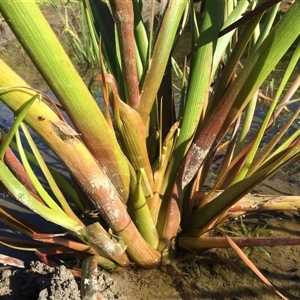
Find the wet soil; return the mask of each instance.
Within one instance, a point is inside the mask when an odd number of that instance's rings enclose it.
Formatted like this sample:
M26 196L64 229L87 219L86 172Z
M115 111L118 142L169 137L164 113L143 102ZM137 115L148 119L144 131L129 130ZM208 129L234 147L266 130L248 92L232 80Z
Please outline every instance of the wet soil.
M117 272L108 272L104 270L99 270L98 283L98 291L103 295L97 299L233 299L278 299L280 298L267 288L234 253L231 249L211 249L206 251L196 252L179 250L172 258L170 264L158 270L146 270L135 267ZM63 266L52 268L38 261L32 252L23 252L11 249L1 245L0 252L9 255L22 259L25 263L25 268L14 268L3 265L0 269L0 299L7 300L26 299L62 299L81 299L80 290L80 279L75 279L70 271ZM242 249L268 279L289 299L300 299L300 246L279 246L248 249ZM265 212L261 214L249 214L241 220L232 220L225 225L231 231L241 232L241 227L245 225L250 235L254 232L260 236L280 236L285 237L300 236L300 218L298 212ZM22 50L21 46L15 41L6 24L1 22L0 57L8 64L31 85L36 88L44 91L48 89L43 80ZM290 169L270 179L252 192L266 194L300 195L300 170L299 165L295 165L292 171ZM60 38L66 41L66 36L62 33L63 26L53 9L46 5L42 10ZM35 216L29 211L12 201L8 203L6 197L0 197L1 205L5 205L29 219L36 218L36 222L40 224L43 220ZM9 228L3 225L0 229L1 235L13 233ZM5 116L1 115L1 121L5 123ZM45 222L45 227L52 226ZM67 50L71 49L68 45Z
M98 290L101 294L102 299L134 299L138 300L171 299L256 299L281 299L268 288L237 256L232 249L210 249L205 251L199 252L180 250L172 257L169 264L157 270L146 270L135 266L116 272L108 272L99 268L98 283ZM63 266L52 268L36 260L29 262L25 260L23 252L13 254L25 262L25 268L14 268L6 266L0 268L0 299L10 300L25 299L56 299L80 299L80 279L75 279L71 272ZM277 246L272 247L243 248L244 252L273 285L288 299L300 299L300 246ZM265 212L261 214L250 214L240 219L231 221L226 224L226 228L231 231L241 232L241 221L250 234L255 232L258 236L295 237L300 237L300 215L296 212ZM300 194L298 185L287 181L287 178L274 178L267 182L269 186L275 183L283 190L282 195L292 190L294 194ZM268 186L258 187L262 192L270 190ZM11 255L10 251L6 249L6 253ZM299 173L294 177L299 178Z

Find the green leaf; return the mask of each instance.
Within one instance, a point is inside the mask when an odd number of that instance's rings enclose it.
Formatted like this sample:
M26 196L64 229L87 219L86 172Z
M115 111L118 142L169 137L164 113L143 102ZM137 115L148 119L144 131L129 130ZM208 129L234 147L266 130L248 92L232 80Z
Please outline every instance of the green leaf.
M143 175L143 170L139 170L137 173L137 182L136 189L133 194L128 204L129 208L129 214L131 215L132 219L137 227L139 231L144 238L153 249L157 248L159 239L157 231L153 221L151 215L146 199L144 195L142 182L143 178L142 173Z
M19 126L25 117L27 112L30 108L32 104L39 96L41 95L37 94L31 98L20 108L16 114L15 120L12 125L4 139L0 146L0 160L4 160L4 155L6 150L13 138L13 137L17 131ZM4 88L4 92L5 91L9 91L14 89L9 88L9 89ZM3 90L3 88L2 87L0 91Z
M85 232L84 226L71 218L61 211L55 211L49 208L42 204L31 195L26 189L14 176L7 167L1 159L0 161L0 180L3 184L12 194L18 201L47 220L63 227L79 235Z
M292 44L298 37L300 33L300 4L297 0L280 21L253 55L250 57L248 62L210 115L206 119L205 125L203 125L189 151L187 159L188 163L184 167L182 179L183 188L190 182L209 153L214 150L230 126L237 118L263 82ZM285 28L289 28L288 32Z
M34 2L29 2L25 0L11 2L8 6L6 2L0 2L0 11L27 53L69 116L77 132L81 134L81 137L102 168L106 170L107 175L114 184L119 193L126 202L129 192L129 181L130 177L127 162L120 148L113 131L109 127L96 102L90 93L87 87L81 78L49 25L38 7Z

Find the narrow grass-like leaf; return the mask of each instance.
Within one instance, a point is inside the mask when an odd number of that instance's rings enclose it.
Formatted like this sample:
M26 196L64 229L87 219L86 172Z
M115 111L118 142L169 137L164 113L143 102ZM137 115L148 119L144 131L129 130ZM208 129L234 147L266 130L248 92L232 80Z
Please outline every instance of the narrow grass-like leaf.
M245 195L253 189L253 187L257 185L274 174L279 169L291 162L300 156L299 147L299 139L291 146L275 156L271 160L260 167L255 173L239 182L236 183L227 188L223 193L194 213L189 220L185 223L186 229L198 229L197 232L201 232L206 226L210 227L215 223L212 221L217 219L228 209Z
M244 262L265 284L278 295L279 295L282 299L287 300L289 299L287 298L278 291L269 281L265 277L251 261L243 252L235 243L229 236L225 235L225 237L230 245L231 247L236 253Z
M48 182L52 192L53 192L56 198L59 202L62 208L67 215L80 223L81 222L70 207L62 193L58 187L51 174L46 164L36 146L29 132L26 127L23 123L20 123L21 127L27 140L36 159L44 175ZM26 155L23 150L24 155L27 156Z
M187 93L187 97L183 119L180 128L180 134L175 146L173 154L168 168L169 172L166 176L164 185L168 185L170 188L169 182L174 182L176 176L183 159L191 144L200 120L203 109L208 98L212 74L211 75L214 52L218 38L220 29L222 25L222 18L216 13L214 3L210 1L206 3L205 10L200 31L201 33L197 44L197 48L192 59L192 66ZM220 12L223 11L224 2L222 0L221 3Z
M207 117L209 115L219 102L222 98L224 94L236 76L236 70L239 62L254 31L262 17L262 14L261 14L250 20L239 35L238 41L236 43L229 57L226 62L226 65L223 71L215 90L209 106L209 112L207 112Z
M50 172L56 183L62 191L66 193L72 200L75 205L82 211L84 211L84 209L77 194L76 193L73 186L60 174L50 166L47 166ZM35 165L35 166L39 166L39 164L37 161L36 157L31 153L25 149L24 150L25 154L29 162ZM18 147L14 141L11 141L10 146L14 150L18 151Z
M28 161L24 152L23 146L20 137L18 129L16 132L16 140L18 148L19 153L24 167L30 179L40 196L43 200L48 206L50 208L57 213L63 215L64 213L60 206L52 199L48 193L44 188L35 174L32 169Z
M157 94L166 66L168 62L178 26L188 0L170 0L168 4L161 24L160 29L154 48L149 68L141 88L140 104L137 110L141 116L144 124L148 124L148 118Z
M107 2L102 2L89 1L91 9L94 19L94 24L96 32L98 32L100 36L103 41L101 51L105 54L106 62L111 73L116 77L118 73L118 69L120 69L121 62L119 58L116 54L115 31L115 27L113 19Z
M264 24L261 30L261 32L255 44L253 51L255 51L267 36L271 30L277 14L278 10L280 6L280 2L278 3L272 7L270 9L267 16Z
M221 248L230 248L230 245L225 237L215 236L206 236L196 237L181 235L178 240L180 247L186 249L198 249ZM268 246L274 246L295 245L300 245L300 238L298 237L251 237L230 237L239 247L245 247Z
M140 5L137 1L133 1L134 17L134 21L135 25L134 28L134 32L135 40L139 56L143 66L143 68L145 68L147 64L147 60L148 48L149 44L147 35L141 14Z
M27 190L33 194L37 195L37 193L25 170L21 163L17 157L11 149L12 148L7 148L4 159L5 163L14 175L27 189ZM5 134L1 131L0 130L1 136L5 136ZM13 143L11 141L10 145ZM14 148L17 149L17 148L18 147Z
M23 185L20 184L5 165L3 161L0 160L0 180L8 190L10 190L14 197L20 202L47 220L59 225L71 231L79 234L84 232L84 227L75 220L71 219L64 213L58 213L47 207L39 202L25 189Z
M215 74L222 57L224 54L225 50L229 43L235 31L233 30L219 38L217 44L214 56L213 66L212 68L212 72L213 76ZM221 29L223 29L227 27L236 21L246 10L248 6L248 5L247 1L239 1L236 6L228 17L224 24ZM227 3L228 6L231 3ZM231 1L226 1L229 2Z
M255 142L252 147L246 162L244 166L235 179L234 182L238 181L245 177L248 171L257 152L262 139L266 130L267 126L270 126L270 121L273 116L274 118L274 113L279 114L279 111L275 112L276 107L282 92L289 79L299 60L300 56L300 43L299 43L296 50L293 55L291 60L281 81L275 97L267 113L259 130L258 136L255 138ZM273 137L278 140L281 135ZM282 135L287 129L282 131ZM263 156L260 156L260 162ZM267 153L265 151L264 157ZM299 83L300 76L298 81ZM287 123L286 126L287 128Z
M25 117L27 112L32 104L40 95L39 96L38 94L34 96L23 105L18 111L16 115L15 120L13 124L5 137L0 147L0 159L3 160L5 152L13 137L16 132L17 131L20 124L23 120Z
M30 237L33 237L33 234L37 232L43 232L43 230L25 220L21 217L17 216L13 213L2 207L0 209L0 220L5 224L17 230Z
M300 4L297 0L268 36L258 49L251 57L245 67L225 94L205 123L197 135L196 142L192 144L187 157L188 164L184 165L182 184L184 188L192 179L207 156L209 152L213 150L218 144L230 126L234 121L274 67L300 34L300 20L299 16L300 10ZM286 28L291 28L287 35Z

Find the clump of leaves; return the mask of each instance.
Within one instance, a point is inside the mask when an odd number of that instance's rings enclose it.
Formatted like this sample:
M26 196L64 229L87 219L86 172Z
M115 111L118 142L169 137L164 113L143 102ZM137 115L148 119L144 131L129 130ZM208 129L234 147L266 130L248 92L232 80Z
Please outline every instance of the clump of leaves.
M157 267L168 253L175 238L177 246L186 249L225 246L247 245L237 239L210 237L209 232L219 228L227 218L255 209L299 209L299 200L289 199L267 203L258 198L238 204L254 187L286 165L299 160L299 130L284 141L280 140L300 112L299 105L262 149L263 137L272 127L283 108L291 103L293 95L299 86L299 75L285 93L284 89L298 62L300 51L299 45L295 48L275 96L256 132L251 131L260 86L297 39L300 32L300 1L295 1L279 22L274 20L280 1L267 1L255 7L254 1L248 9L248 2L219 1L217 11L214 1L202 1L200 13L195 13L193 4L186 0L169 0L159 22L155 36L148 34L141 13L145 1L110 0L105 2L83 1L87 18L101 36L93 35L94 46L99 44L99 64L101 72L92 79L91 85L97 81L101 83L104 106L102 112L36 5L25 1L0 4L1 13L57 98L59 103L32 89L1 60L0 100L16 114L16 120L1 144L0 179L4 187L19 201L46 219L66 229L73 237L46 232L22 221L3 209L1 211L2 220L36 240L46 243L49 247L36 246L37 252L45 261L50 253L81 252L88 256L95 255L97 263L105 267L128 266L132 261L143 267ZM191 22L192 34L190 50L182 67L179 107L175 107L172 85L172 57L186 23ZM49 146L69 171L74 184L70 185L56 172L45 165L27 130L27 125L36 132ZM218 154L223 157L216 179L208 191L204 193L202 189ZM54 195L49 195L31 170L30 163L37 163L41 168ZM35 157L24 151L18 128L23 130ZM14 147L14 135L22 163L13 155L8 145ZM239 63L247 51L248 57L241 68ZM67 202L62 191L71 199ZM62 109L70 121L65 120Z

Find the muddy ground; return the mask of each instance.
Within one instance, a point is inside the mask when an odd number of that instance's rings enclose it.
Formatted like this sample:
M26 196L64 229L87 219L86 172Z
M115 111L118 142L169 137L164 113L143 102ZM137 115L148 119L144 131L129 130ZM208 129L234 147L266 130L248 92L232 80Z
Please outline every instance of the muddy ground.
M181 251L171 260L171 264L159 270L145 270L135 267L118 272L110 273L99 269L98 289L105 299L237 299L278 299L280 298L267 288L237 257L232 250L212 249L200 252ZM24 260L25 268L13 268L6 266L1 266L0 277L0 299L6 300L63 299L81 299L79 290L80 280L75 278L64 266L53 268L45 265L37 260L33 252L22 252L0 245L0 253L11 255ZM289 299L300 299L300 246L268 247L250 249L244 249L248 256L268 279ZM228 230L241 232L242 223L246 226L248 234L256 233L260 236L300 236L300 218L298 212L281 212L271 213L265 212L259 215L251 214L241 219L234 220L227 224ZM5 23L1 21L0 46L0 57L28 82L33 87L46 91L48 88L16 41ZM300 195L300 170L299 165L295 165L293 169L279 174L257 188L255 193L269 194ZM63 31L63 27L52 7L47 6L42 9L53 28L60 38L66 42L66 37ZM7 198L2 195L0 201L1 205L7 206L29 219L33 219L33 214L13 201L8 202ZM1 229L1 234L12 234L11 230L3 225ZM6 120L6 114L1 114L0 121L5 124ZM39 223L44 221L36 217ZM52 226L46 223L45 226Z
M241 261L231 249L212 249L201 252L180 251L173 257L168 266L164 266L159 270L145 270L134 266L117 272L108 272L104 270L99 270L98 283L98 290L105 299L134 299L138 300L171 299L258 299L280 299ZM12 250L0 245L0 252L25 260L25 269L3 266L0 270L0 299L7 300L29 300L38 299L42 300L55 299L80 299L80 280L76 278L63 266L52 268L38 261L33 252L27 253ZM243 250L264 275L289 299L300 299L300 246L277 246L279 247L244 248ZM298 212L265 212L261 214L250 214L241 220L232 220L226 224L226 229L241 234L242 223L247 227L247 234L255 233L260 236L300 237L300 217ZM258 193L269 194L277 194L300 195L299 181L300 173L296 173L272 178L263 185L257 188Z

